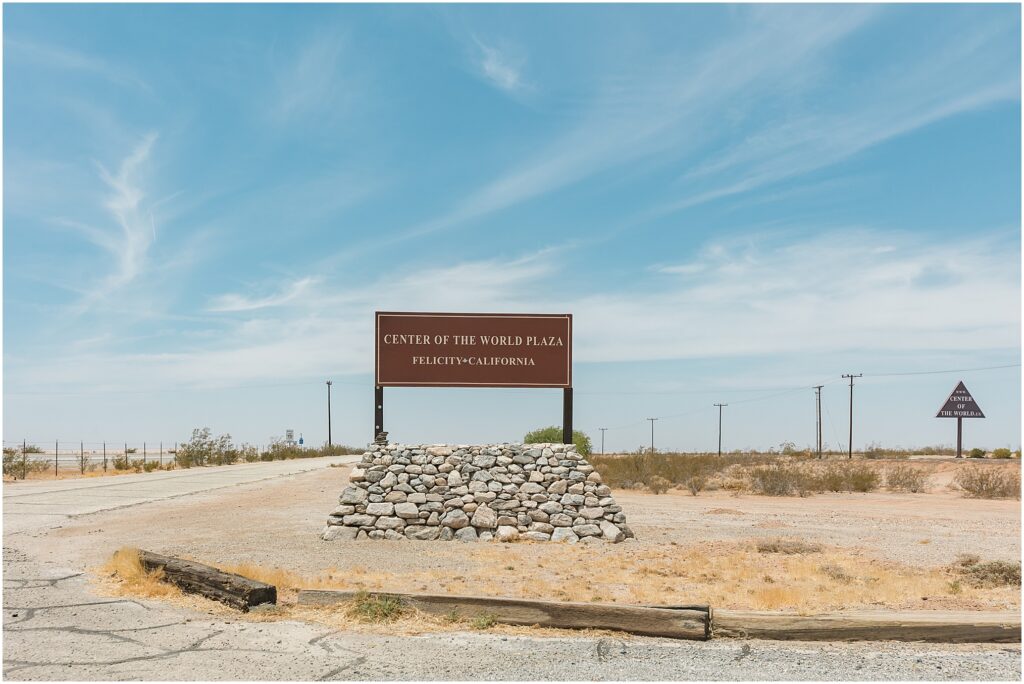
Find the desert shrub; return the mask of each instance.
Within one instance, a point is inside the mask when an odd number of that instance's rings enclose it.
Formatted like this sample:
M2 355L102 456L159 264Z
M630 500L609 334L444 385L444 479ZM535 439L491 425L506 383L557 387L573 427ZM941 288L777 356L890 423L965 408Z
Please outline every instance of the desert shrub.
M818 475L818 485L822 491L835 492L845 491L846 487L846 479L845 470L838 464L831 464L820 471Z
M707 478L702 475L693 475L686 482L686 487L694 497L707 486Z
M470 626L475 630L486 630L493 626L497 623L496 617L490 613L485 613L475 617L472 621Z
M529 444L542 443L562 443L563 436L561 427L557 426L550 426L545 428L541 428L528 433L524 438L523 442ZM592 446L590 438L582 431L574 430L572 434L573 443L576 447L578 453L585 457L590 455L592 450Z
M651 492L657 495L665 492L672 486L672 482L665 478L657 475L654 475L648 479L647 485Z
M817 543L803 541L798 539L776 538L758 540L756 546L759 553L774 553L787 555L806 554L821 552L823 547Z
M852 492L868 492L873 491L879 487L880 478L879 472L874 468L866 464L849 464L846 473L848 490Z
M400 597L383 594L371 594L361 590L350 600L347 612L349 616L362 622L379 623L391 622L401 617L409 612L409 608Z
M1020 498L1020 490L1021 484L1019 471L1006 468L971 466L960 470L953 481L964 493L968 498L984 498L988 499L1005 498Z
M1010 459L1013 455L1009 448L996 448L992 453L992 458L997 459Z
M1013 562L997 560L998 561L981 562L977 555L959 556L953 567L954 571L962 575L968 583L975 587L984 588L1007 586L1021 586L1021 565L1020 561Z
M143 470L146 472L151 472L159 468L160 464L156 461L148 461L143 464Z
M968 458L976 458L976 459L985 457L986 453L984 449L976 448L972 448L968 454Z
M175 460L178 465L187 468L195 466L218 465L236 462L238 452L233 449L230 434L224 434L213 438L209 428L194 429L190 441L179 446L175 454Z
M630 488L650 486L651 478L656 476L669 481L670 485L688 488L691 479L704 480L704 488L708 488L715 476L729 476L735 468L757 464L774 462L778 457L767 455L724 454L720 458L716 454L694 453L652 453L641 448L637 452L623 455L593 455L588 459L601 475L603 482L612 487Z
M2 471L4 475L9 475L20 477L27 472L41 472L52 467L52 463L41 459L31 458L27 455L44 453L42 449L35 445L27 445L23 447L3 447L3 460Z
M121 456L116 456L112 458L112 465L115 470L129 470L130 468L129 460L127 455L123 455Z
M914 493L920 493L926 491L928 483L929 474L924 468L917 468L907 465L900 464L889 467L885 472L886 485L890 490L907 491Z
M751 468L749 474L752 490L756 493L771 496L788 496L795 495L804 496L816 489L813 476L804 469L780 464L773 464Z
M842 567L835 564L824 564L818 568L819 572L825 575L834 581L845 584L847 584L856 579L851 575Z

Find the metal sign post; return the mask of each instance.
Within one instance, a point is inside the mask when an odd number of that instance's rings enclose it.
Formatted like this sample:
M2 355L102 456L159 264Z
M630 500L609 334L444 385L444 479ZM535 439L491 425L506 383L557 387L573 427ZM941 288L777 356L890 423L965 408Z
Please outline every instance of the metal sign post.
M962 381L960 381L945 403L935 416L939 418L957 418L957 449L956 458L962 458L962 418L985 418L984 414Z

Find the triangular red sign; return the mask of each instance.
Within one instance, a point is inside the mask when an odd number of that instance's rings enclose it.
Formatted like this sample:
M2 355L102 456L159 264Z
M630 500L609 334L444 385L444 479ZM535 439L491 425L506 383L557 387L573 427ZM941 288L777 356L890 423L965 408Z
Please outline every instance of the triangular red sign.
M961 380L935 417L964 418L985 418L984 414Z

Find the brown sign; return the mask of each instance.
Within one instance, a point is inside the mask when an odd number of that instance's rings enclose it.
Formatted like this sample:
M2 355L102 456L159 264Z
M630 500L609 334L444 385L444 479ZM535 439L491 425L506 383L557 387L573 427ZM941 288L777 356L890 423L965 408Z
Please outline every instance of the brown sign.
M376 312L376 386L540 387L571 388L572 314L485 314Z

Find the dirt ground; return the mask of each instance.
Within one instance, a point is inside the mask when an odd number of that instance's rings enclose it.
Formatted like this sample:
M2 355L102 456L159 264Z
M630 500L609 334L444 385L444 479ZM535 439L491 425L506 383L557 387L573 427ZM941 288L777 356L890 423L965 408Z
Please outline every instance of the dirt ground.
M270 573L283 585L530 596L578 600L634 602L709 602L718 607L820 610L870 606L906 609L1013 609L1019 607L1019 587L978 589L960 584L947 568L959 554L975 554L985 561L1020 559L1020 505L1016 500L969 500L938 485L929 494L827 494L795 499L708 491L696 497L675 490L659 496L633 491L614 491L638 538L621 544L459 543L321 541L318 536L346 481L349 468L326 468L290 477L139 506L129 514L113 511L85 516L47 534L53 542L53 557L75 558L85 567L99 568L118 547L133 546L222 566L247 566L254 574ZM758 552L756 541L794 538L823 547L814 553L790 555Z

